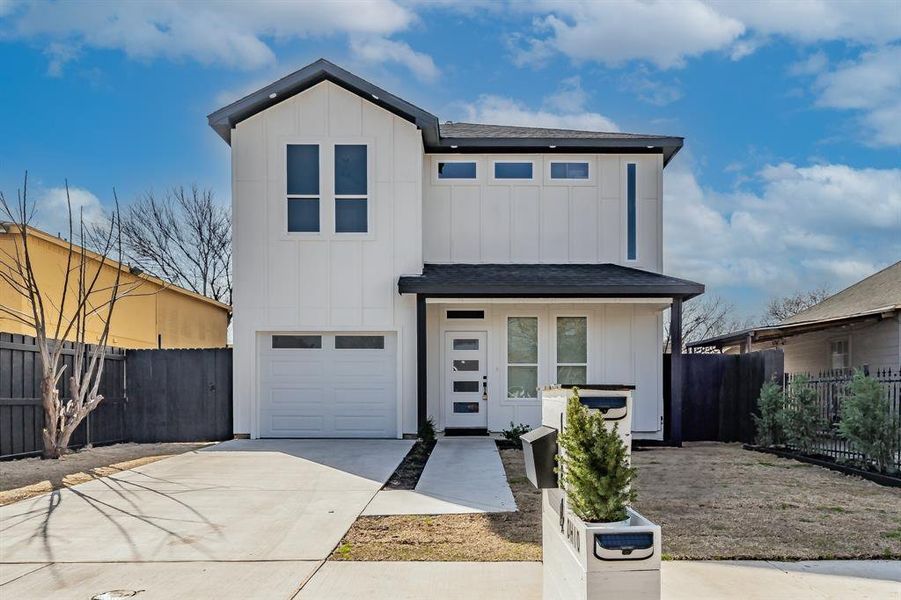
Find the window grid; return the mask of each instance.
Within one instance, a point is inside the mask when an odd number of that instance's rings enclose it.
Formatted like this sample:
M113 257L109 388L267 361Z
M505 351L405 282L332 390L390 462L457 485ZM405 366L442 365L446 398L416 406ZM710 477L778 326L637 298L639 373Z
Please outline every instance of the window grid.
M286 148L286 171L285 175L286 187L286 230L290 233L318 234L321 230L321 204L320 200L321 188L320 180L321 150L319 144L289 144ZM313 170L316 174L315 189L301 190L295 189L305 185L301 182L292 182L293 177L292 168L292 154L296 152L300 154L314 147L316 152L303 158L314 159L316 164ZM309 217L306 211L315 212L315 219L309 223L304 223L304 217ZM306 204L307 203L314 204L315 208Z
M559 316L556 321L556 352L557 360L555 374L558 380L557 383L562 385L571 384L587 384L587 369L588 365L587 354L587 340L588 334L587 317L583 316ZM561 342L563 338L560 333L561 324L565 326L567 321L574 322L581 321L581 328L583 333L584 345L584 362L560 362L559 357L561 353ZM583 381L565 381L561 380L560 375L561 367L579 367L584 368L585 373L585 377Z
M529 399L537 397L537 383L539 367L539 328L538 317L528 316L511 316L507 318L507 397L510 399ZM511 324L515 321L527 321L534 322L534 347L529 353L534 353L534 361L519 361L511 358L511 342L513 339L511 333ZM511 394L511 374L524 369L534 370L534 375L535 385L522 388L519 392Z
M335 221L334 225L336 234L346 234L350 233L365 234L369 232L368 172L368 147L363 144L335 144L334 149L335 187L334 200ZM358 193L338 194L339 184L338 180L339 174L339 148L351 149L360 146L363 150L363 176L362 180L363 188ZM363 203L364 213L362 220L362 226L358 223L354 223L351 211L357 208L357 203ZM342 217L352 220L346 224L341 223Z

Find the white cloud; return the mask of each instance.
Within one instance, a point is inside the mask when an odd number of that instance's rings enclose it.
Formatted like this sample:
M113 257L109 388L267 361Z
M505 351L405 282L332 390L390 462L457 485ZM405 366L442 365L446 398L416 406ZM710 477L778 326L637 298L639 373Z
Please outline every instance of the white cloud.
M403 65L422 81L434 81L441 73L430 56L413 50L408 44L401 42L379 37L368 37L364 39L351 39L351 51L357 58L365 63L378 64L393 62Z
M508 97L488 94L480 96L476 102L462 105L463 120L471 122L505 125L558 128L594 131L619 131L619 127L610 118L586 108L588 95L582 88L578 76L563 80L555 92L545 97L541 109L532 109L522 102Z
M665 106L680 99L683 95L678 79L671 83L667 83L652 75L647 67L639 64L636 68L630 69L620 78L620 89L630 92L643 101L656 106Z
M819 94L817 106L839 109L856 110L861 112L860 120L865 132L860 138L874 145L901 145L901 45L884 47L864 53L856 60L841 64L831 71L823 72L817 77L814 86Z
M664 181L666 270L707 283L710 289L737 285L770 294L827 284L833 289L839 289L896 260L901 253L901 169L859 169L837 164L802 166L787 163L765 166L753 178L759 190L724 193L701 187L689 164L681 158L668 167Z
M131 58L149 60L158 58L194 60L204 64L221 64L232 67L252 69L271 64L275 61L275 56L267 41L326 36L342 33L379 36L387 36L406 29L417 18L410 10L391 0L353 1L320 3L265 0L250 3L221 0L199 1L159 1L137 0L122 2L101 0L93 2L32 2L11 10L6 34L24 38L35 38L52 43L64 43L73 48L84 47L121 50Z
M52 235L61 235L68 238L69 224L68 209L66 191L65 187L52 187L40 191L35 205L36 209L32 225ZM107 219L103 205L98 197L85 188L69 187L69 198L71 202L73 227L76 241L78 240L79 219L82 218L86 226L105 223Z

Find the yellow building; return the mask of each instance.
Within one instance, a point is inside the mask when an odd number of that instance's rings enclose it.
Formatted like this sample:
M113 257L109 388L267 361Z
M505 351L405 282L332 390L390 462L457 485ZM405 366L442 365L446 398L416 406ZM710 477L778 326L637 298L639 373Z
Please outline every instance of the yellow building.
M132 293L115 304L108 345L123 348L198 348L226 346L230 306L145 274L132 272L128 266L109 260L101 266L101 256L86 250L87 271L91 276L101 268L93 299L96 306L109 298L109 288L115 281L116 268L121 270L120 285ZM47 335L52 337L56 322L53 316L59 305L67 267L68 242L33 228L29 228L29 247L38 287L44 296L48 325ZM21 235L14 226L0 223L0 270L15 256L17 245L21 253ZM28 301L0 277L0 305L21 311L30 311ZM34 329L0 311L0 332L35 336ZM99 317L88 320L87 337L89 341L97 340L102 330L102 321ZM74 283L70 278L69 287L73 291L67 301L69 307L74 305ZM46 306L48 297L52 306Z

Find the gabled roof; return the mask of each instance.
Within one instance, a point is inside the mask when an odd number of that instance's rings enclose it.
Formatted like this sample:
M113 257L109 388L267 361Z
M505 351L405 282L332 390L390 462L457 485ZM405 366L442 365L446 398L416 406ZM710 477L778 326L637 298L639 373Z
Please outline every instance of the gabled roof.
M660 274L609 263L601 264L424 264L422 275L401 276L398 283L398 293L416 293L437 296L484 297L672 297L691 298L704 292L704 285Z
M319 60L209 115L208 124L229 144L231 140L231 130L240 122L323 81L329 81L415 124L422 132L425 151L430 153L447 152L597 152L660 153L666 165L684 144L681 137L546 128L448 122L440 125L436 116L392 94L324 59Z

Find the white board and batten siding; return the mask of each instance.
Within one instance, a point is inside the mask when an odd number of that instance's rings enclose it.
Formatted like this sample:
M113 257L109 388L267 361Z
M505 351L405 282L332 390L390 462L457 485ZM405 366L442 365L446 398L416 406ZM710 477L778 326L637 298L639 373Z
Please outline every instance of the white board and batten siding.
M404 430L415 430L415 401L402 402L402 398L415 398L415 299L397 295L396 284L398 275L419 272L422 266L421 205L423 148L420 132L409 122L329 82L323 82L239 123L232 133L234 289L234 431L260 435L260 366L266 359L272 333L311 332L389 332L395 352L395 421L386 435L399 435ZM322 174L320 234L291 234L286 232L286 145L291 143L368 144L369 234L334 234L328 178L332 172L325 153L320 151Z
M423 204L423 258L426 263L617 263L655 272L662 272L662 155L561 154L524 154L506 155L456 154L427 156L423 166L424 195ZM636 164L637 260L626 260L626 166L629 162ZM494 180L493 164L498 161L533 161L533 180ZM551 180L550 161L588 161L589 180ZM438 162L476 161L477 180L437 179Z

